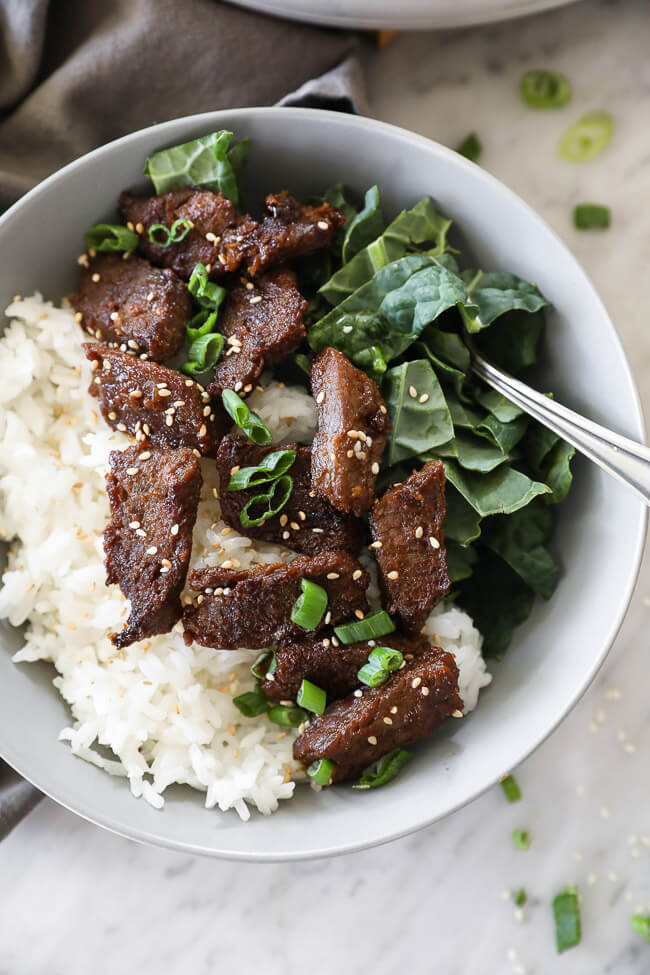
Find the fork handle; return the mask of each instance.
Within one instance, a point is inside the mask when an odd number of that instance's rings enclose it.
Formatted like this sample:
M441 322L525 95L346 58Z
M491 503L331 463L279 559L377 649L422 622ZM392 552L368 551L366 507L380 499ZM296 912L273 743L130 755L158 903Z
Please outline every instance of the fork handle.
M473 371L489 385L531 416L560 436L604 470L635 491L646 505L650 505L650 448L642 444L618 434L582 416L507 374L484 359L476 350L472 343L468 343Z

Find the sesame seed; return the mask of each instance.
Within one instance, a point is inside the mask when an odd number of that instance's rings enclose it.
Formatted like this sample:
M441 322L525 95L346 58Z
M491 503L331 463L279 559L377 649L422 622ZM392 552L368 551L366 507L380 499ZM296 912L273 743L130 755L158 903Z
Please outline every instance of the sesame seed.
M237 381L234 386L234 391L239 392L242 388L243 384L241 381Z
M377 744L377 738L373 735L372 735L367 738L368 743L373 746Z
M135 533L140 537L146 537L146 530L145 532L142 528L138 528Z
M257 295L251 298L250 297L249 303L252 305L258 304L262 301L262 297L261 295Z
M194 381L190 379L186 379L185 381L185 385L186 387L190 387L194 385Z
M385 405L384 404L380 404L380 412L385 415L387 414L387 409Z
M141 460L146 460L150 459L151 455L151 451L143 451L138 455L138 459Z
M176 522L172 527L171 526L170 533L172 536L176 536L178 534L179 530L179 526Z
M421 692L424 697L429 696L430 691L429 687L426 686L422 687Z
M398 710L397 706L393 706L392 708L391 706L390 713L393 714L397 714Z
M316 397L316 401L318 404L322 404L324 402L325 398L325 391L320 391Z
M354 451L352 450L348 450L346 453L346 455L348 459L352 459L354 456Z
M228 569L232 568L233 564L232 560L228 559L221 563L221 568Z
M250 291L254 290L254 285L252 282L248 281L249 282L244 282L247 290Z
M117 417L117 415L114 411L110 411L108 414L108 418L111 420L115 420Z
M419 402L423 404L427 402L429 398L429 394L425 393L419 397Z
M354 696L357 698L361 698L362 696L362 691L360 690L355 690L354 692Z
M329 638L325 638L322 640L322 644L325 649L328 649L330 646L330 640Z
M144 232L144 227L142 222L138 222L137 224L136 222L135 229L136 233L141 234Z
M392 725L393 722L391 717L386 716L383 718L383 722L388 725Z
M94 283L98 283L101 279L101 277L99 273L96 272L92 274L91 279Z
M415 531L415 537L420 539L423 535L423 528L422 526L418 526Z
M140 522L138 521L133 521L129 523L129 527L134 530L139 528L140 526Z
M137 350L139 348L138 344L135 340L131 339L129 339L127 343L128 347L133 350Z
M162 559L161 560L161 565L166 568L168 569L172 567L172 565L171 561L165 558L164 558Z
M408 390L409 394L410 397L415 399L418 395L417 391L415 387L411 385Z
M364 619L365 613L361 610L356 608L355 613L356 618L361 620Z
M361 569L358 569L354 571L352 575L352 579L356 581L357 579L361 578L362 574L363 574Z
M290 538L290 532L288 531L283 531L282 534L282 539L286 541L287 540Z
M155 555L158 551L156 546L151 546L146 550L146 554L151 555Z
M212 232L210 231L205 234L206 241L207 240L212 243L216 242L217 238L217 236Z
M381 549L383 545L384 544L380 541L376 541L372 543L371 543L369 547L371 549Z
M379 474L380 467L378 463L374 462L371 466L371 472L375 475Z
M432 536L429 539L430 544L433 549L436 550L440 548L440 543L436 537Z
M335 572L331 572L327 574L326 578L329 580L335 580L339 578L340 578L340 574Z
M421 678L419 677L415 677L411 682L411 686L414 690L415 689L421 684Z
M462 711L458 709L455 709L452 713L452 717L457 718L461 718L464 716Z
M166 414L165 421L167 426L171 426L173 423L173 416L172 414L168 414L167 416Z
M324 529L317 527L313 527L312 530L313 533L320 534L324 532Z
M288 521L288 517L285 513L280 516L280 526L283 527L287 525Z
M138 468L136 467L128 467L126 471L127 475L132 476L137 474L138 472Z
M165 398L171 396L172 394L170 390L166 388L159 388L158 393L159 396Z
M347 325L342 328L343 333L348 334L352 331L353 327L352 325Z
M329 223L324 220L320 220L322 221L318 221L317 226L319 230L325 231L329 229Z
M397 580L399 577L399 573L397 570L393 570L387 574L387 578L391 580Z

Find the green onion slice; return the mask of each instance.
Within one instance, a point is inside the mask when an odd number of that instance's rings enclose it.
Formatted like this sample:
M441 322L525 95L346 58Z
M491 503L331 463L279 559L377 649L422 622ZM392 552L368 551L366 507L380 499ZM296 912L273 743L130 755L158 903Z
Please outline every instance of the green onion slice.
M470 133L465 138L456 148L456 152L473 162L477 162L482 152L482 145L476 133Z
M518 848L522 850L527 850L530 846L530 835L528 831L515 829L513 832L513 841Z
M532 108L543 109L560 107L568 103L572 96L572 89L568 78L560 73L542 69L528 71L523 76L520 83L520 93L523 100Z
M296 451L292 449L287 449L273 452L267 455L258 466L242 468L230 476L227 489L233 491L243 490L257 485L274 481L290 469L296 458Z
M218 310L227 294L226 289L215 283L210 281L206 267L201 263L197 263L193 270L188 283L188 289L200 307L209 309L214 311Z
M243 527L257 527L280 512L289 499L293 488L293 479L286 474L271 483L270 491L255 496L249 500L240 513L240 522ZM261 505L263 509L260 514L255 513L259 509Z
M357 675L360 681L372 687L378 686L384 683L393 671L397 670L402 665L404 658L402 652L383 646L373 649L369 655L367 663L359 670Z
M569 128L561 140L559 146L560 155L568 162L583 162L591 160L604 151L611 141L614 130L614 122L612 117L609 113L602 111L594 111L584 115L579 121Z
M222 353L224 345L224 336L220 333L203 334L191 343L188 352L188 361L181 366L181 371L187 374L196 375L203 373L213 368Z
M319 625L326 611L328 602L328 594L324 588L308 579L302 578L301 583L302 591L294 603L291 613L291 621L307 630L313 630Z
M212 332L216 324L218 316L218 312L205 309L197 313L189 322L186 327L186 335L190 344L197 339Z
M181 242L187 235L193 226L188 219L180 218L173 222L171 228L167 228L164 224L159 223L151 225L148 230L148 235L149 241L157 246L165 248L174 243Z
M360 681L368 686L373 687L379 686L386 682L390 675L388 671L369 662L362 667L358 672L357 676Z
M259 680L264 680L268 674L274 674L277 664L275 651L275 647L270 647L259 655L253 664L250 669L251 674ZM267 667L265 661L271 658Z
M345 644L374 639L384 636L395 631L395 625L389 615L383 610L378 610L368 615L361 620L355 620L335 627L335 632L338 638Z
M521 791L517 781L513 775L509 774L501 778L501 785L508 802L514 802L520 800L522 797Z
M276 724L293 727L297 727L302 723L307 720L309 716L306 711L296 706L290 706L279 705L269 708L268 715L269 719Z
M609 228L611 221L611 216L609 207L597 204L586 204L580 204L575 206L573 215L574 219L574 224L577 229Z
M394 779L403 766L407 764L412 758L412 753L405 749L396 749L383 757L378 763L376 771L367 773L362 776L357 784L353 785L353 788L361 790L380 787Z
M581 937L581 926L578 897L575 887L569 886L566 890L557 895L553 901L553 910L555 925L556 943L558 954L580 943Z
M334 767L334 763L327 759L320 759L311 763L307 770L308 775L319 785L324 786L330 784Z
M631 918L631 924L634 930L648 941L650 942L650 915L636 915Z
M296 698L297 705L315 714L323 714L326 706L326 691L307 680L303 679Z
M246 692L234 698L233 702L240 712L247 717L255 717L267 711L268 707L268 701L259 683L252 691Z
M243 430L250 440L258 446L269 445L272 441L272 433L257 414L249 408L241 397L235 391L227 389L223 391L222 398L224 407L238 427Z
M86 233L85 238L87 247L99 252L112 251L133 251L138 245L138 235L124 226L104 223L99 223L90 228Z
M515 905L519 907L523 907L527 900L527 895L525 889L520 888L515 896L514 901Z

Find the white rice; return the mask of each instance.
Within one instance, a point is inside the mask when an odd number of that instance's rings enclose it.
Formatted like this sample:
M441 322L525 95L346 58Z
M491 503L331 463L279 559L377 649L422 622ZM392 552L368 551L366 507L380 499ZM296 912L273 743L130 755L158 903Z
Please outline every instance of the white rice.
M116 587L105 588L102 535L109 513L103 480L110 450L127 446L128 436L110 430L98 416L97 403L87 392L91 372L81 350L80 331L70 310L55 307L37 295L11 304L6 313L11 320L0 346L0 537L13 541L0 592L0 616L17 626L27 622L25 646L13 657L16 662L50 661L58 671L53 683L70 707L73 721L59 734L75 754L114 775L127 777L132 793L161 808L165 789L173 783L184 783L204 792L206 808L233 809L246 821L252 807L267 815L294 794L295 780L305 776L291 757L295 731L280 729L265 718L243 719L231 698L252 685L249 668L256 651L217 651L184 643L179 624L172 633L142 641L117 654L106 634L121 627L130 606ZM243 566L291 558L291 553L271 544L254 542L225 527L214 495L214 462L203 462L204 487L194 537L193 564L217 564L228 558ZM460 669L460 691L467 712L475 707L479 689L490 681L481 652L481 637L466 614L455 607L438 606L427 622L426 633L455 655ZM312 439L316 417L312 400L303 389L265 381L263 393L255 392L250 400L279 441Z

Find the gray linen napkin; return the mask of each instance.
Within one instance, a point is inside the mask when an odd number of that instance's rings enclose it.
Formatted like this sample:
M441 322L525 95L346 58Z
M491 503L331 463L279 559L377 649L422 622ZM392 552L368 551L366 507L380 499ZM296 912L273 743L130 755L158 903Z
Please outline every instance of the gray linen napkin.
M101 144L155 122L221 108L276 104L330 108L345 111L364 110L362 77L354 57L359 41L354 35L281 21L208 0L83 0L0 0L0 212L35 184L71 160ZM0 840L36 803L41 796L0 761Z

